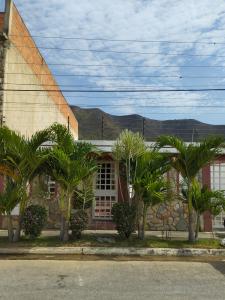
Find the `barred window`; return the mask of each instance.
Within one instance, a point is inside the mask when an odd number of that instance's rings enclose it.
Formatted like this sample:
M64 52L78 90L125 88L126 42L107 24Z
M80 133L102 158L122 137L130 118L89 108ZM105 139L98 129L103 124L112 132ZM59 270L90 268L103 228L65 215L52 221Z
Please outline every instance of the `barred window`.
M210 166L210 175L211 189L214 190L225 190L225 163L215 163ZM225 215L225 210L215 217L214 218L213 223L213 227L216 228L224 228L223 221L224 223Z
M114 190L115 188L115 170L114 163L110 163L112 162L108 163L105 163L99 164L98 169L98 171L96 183L96 189L99 190Z
M51 197L55 196L56 188L56 182L53 180L51 176L47 176L47 188L49 196L50 197Z
M116 197L114 196L98 196L96 197L95 198L95 206L94 217L96 218L107 219L111 219L112 215L112 208L113 206L116 202Z
M116 173L115 162L111 161L107 162L103 162L99 163L98 170L98 171L96 175L94 186L95 186L95 200L93 204L93 215L94 219L110 220L112 217L112 209L113 205L117 202L117 177Z

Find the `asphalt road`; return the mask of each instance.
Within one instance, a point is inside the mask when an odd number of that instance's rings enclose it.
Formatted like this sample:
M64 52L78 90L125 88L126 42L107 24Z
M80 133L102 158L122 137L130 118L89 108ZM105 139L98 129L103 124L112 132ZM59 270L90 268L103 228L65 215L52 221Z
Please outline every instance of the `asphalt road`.
M95 299L106 300L104 299L129 300L135 299L139 300L154 299L160 300L163 299L211 299L209 300L225 299L225 262L216 262L204 263L200 262L134 261L86 261L30 260L0 260L0 299L14 300L39 299L43 300L52 299L60 299L64 300L69 299L84 300Z

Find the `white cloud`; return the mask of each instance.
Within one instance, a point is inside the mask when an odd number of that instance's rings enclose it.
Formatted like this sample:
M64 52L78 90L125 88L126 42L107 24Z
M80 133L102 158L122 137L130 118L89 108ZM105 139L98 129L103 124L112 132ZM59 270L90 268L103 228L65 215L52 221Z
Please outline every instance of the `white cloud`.
M37 1L23 0L15 0L18 7L27 25L33 35L118 39L135 40L196 41L215 41L225 42L224 32L218 29L225 29L225 7L224 0L154 0L150 1L142 0L61 0L41 0ZM167 66L176 65L209 65L220 64L225 65L225 59L214 55L225 55L225 45L213 45L186 43L177 44L157 43L139 43L78 40L36 39L37 43L44 46L48 45L64 48L90 49L160 53L173 53L205 55L212 55L211 57L203 56L181 56L126 54L88 52L43 50L46 60L51 63L76 64L143 65ZM54 67L54 73L79 74L92 74L108 76L124 76L153 75L168 76L172 75L183 76L225 76L223 69L205 68L199 69L180 68L121 68L103 67L89 68L69 66ZM164 77L148 78L87 78L59 78L59 83L64 84L95 86L101 88L107 87L148 85L152 87L167 86L183 87L213 86L221 84L221 79L184 79ZM155 93L154 96L158 102L168 97L168 101L164 105L181 105L185 102L186 105L209 104L219 95L215 93L179 92L181 93ZM107 112L118 113L135 113L137 109L131 106L118 109L109 108ZM214 122L220 122L219 118L210 114L206 115L199 110L199 119ZM177 108L177 112L186 112L181 117L195 116L197 110ZM100 104L101 100L91 100L88 93L85 103ZM130 98L140 96L139 103L147 103L141 100L146 94L132 94ZM115 94L116 102L125 103L129 97L125 95L125 101ZM160 115L160 111L156 109L159 113L158 118L173 118L174 114ZM77 101L69 98L71 102L81 103L79 96ZM138 111L147 115L147 110ZM176 100L171 99L173 96Z

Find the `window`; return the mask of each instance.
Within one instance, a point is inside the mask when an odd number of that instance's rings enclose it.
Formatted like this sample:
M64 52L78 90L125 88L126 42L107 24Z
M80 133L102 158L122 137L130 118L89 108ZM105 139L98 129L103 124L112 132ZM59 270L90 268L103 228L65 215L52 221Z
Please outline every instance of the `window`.
M114 164L112 163L103 163L98 165L98 171L96 183L96 189L99 190L114 190L115 188L115 171Z
M116 197L114 196L98 196L96 197L95 198L95 209L94 213L95 213L94 217L96 218L107 219L111 219L112 215L111 213L113 205L116 203Z
M50 177L52 176L47 176L47 187L49 198L53 197L54 195L55 197L56 187L56 182Z
M225 190L225 163L215 163L210 166L211 185L211 189L216 190Z
M225 190L225 163L215 163L210 166L210 175L211 189L214 190ZM213 223L213 227L216 228L223 228L223 222L225 217L225 213L224 211L214 218Z
M113 205L117 202L117 184L115 162L103 162L99 164L94 184L95 188L95 200L93 206L93 218L96 219L107 220L111 220L112 216L112 213L111 213Z

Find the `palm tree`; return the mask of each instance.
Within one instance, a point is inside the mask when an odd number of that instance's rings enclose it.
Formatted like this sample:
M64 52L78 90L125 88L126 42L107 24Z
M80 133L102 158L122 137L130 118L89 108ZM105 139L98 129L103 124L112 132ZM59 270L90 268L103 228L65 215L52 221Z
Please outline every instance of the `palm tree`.
M210 190L208 186L205 185L201 187L201 184L196 180L194 180L192 187L192 203L194 210L195 208L196 216L196 221L195 238L197 241L200 227L200 217L204 212L209 211L214 215L218 215L221 211L225 209L225 196L224 191L214 191ZM182 189L182 193L185 199L187 199L187 191L186 189Z
M144 240L146 223L147 212L149 207L156 205L165 200L166 193L168 190L168 182L164 178L164 174L168 171L170 167L168 158L155 151L146 151L143 155L138 158L137 161L135 176L133 183L134 188L135 192L135 197L138 203L138 237Z
M87 143L74 142L72 136L64 126L59 125L55 125L52 127L53 137L53 142L54 144L50 155L49 166L49 173L60 186L60 199L61 221L61 227L60 238L64 241L68 241L69 237L69 223L71 215L72 203L72 199L75 193L78 189L79 185L83 180L87 180L97 169L97 165L95 160L90 153L95 151L92 145Z
M8 233L8 238L10 242L12 242L14 237L14 232L12 222L12 218L11 214L12 210L16 207L25 196L25 191L21 189L21 187L16 184L12 179L8 178L7 177L4 190L0 194L0 214L2 214L6 215L7 219Z
M23 194L23 196L20 200L20 205L18 221L17 227L14 236L14 241L18 241L20 237L21 229L21 217L26 207L29 196L29 190L30 184L33 179L38 173L42 164L48 159L48 153L43 149L40 146L51 139L51 133L50 129L43 130L36 133L30 138L25 138L25 137L6 127L2 127L0 130L0 146L1 144L0 159L1 157L0 166L3 174L10 175L10 172L14 179L16 175L16 184L22 190L27 192Z
M224 138L220 137L209 137L197 144L187 144L182 140L176 137L172 136L162 136L158 138L158 142L157 146L160 148L165 146L169 146L173 148L177 151L177 154L171 157L171 166L179 172L187 183L188 204L189 226L189 239L190 243L195 241L194 219L194 214L192 200L192 194L191 192L193 183L200 170L216 158L220 152L220 148L224 145Z
M133 177L135 173L135 169L137 158L139 157L145 152L146 148L144 142L144 138L138 133L134 133L128 130L124 130L120 135L115 144L113 148L113 154L115 159L119 162L123 163L125 166L126 175L127 195L129 200L129 204L131 204L132 198L132 194L131 192Z

